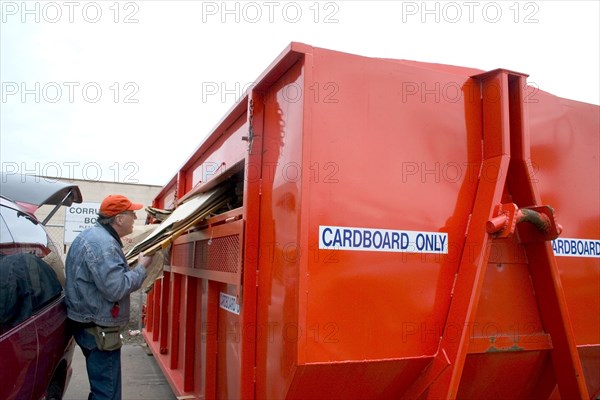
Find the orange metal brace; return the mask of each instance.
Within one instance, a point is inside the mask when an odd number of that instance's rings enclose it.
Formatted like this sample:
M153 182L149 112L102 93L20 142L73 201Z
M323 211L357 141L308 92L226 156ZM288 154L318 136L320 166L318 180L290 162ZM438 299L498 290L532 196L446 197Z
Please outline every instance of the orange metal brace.
M586 399L590 398L586 385L580 358L577 350L571 323L555 257L549 240L556 238L563 228L555 222L553 210L547 206L533 209L543 215L542 220L548 222L547 229L543 231L536 227L536 223L518 225L518 232L529 262L529 268L539 307L544 329L551 335L553 347L551 354L558 387L562 398L574 398ZM512 159L507 183L514 200L519 204L536 205L542 203L530 169L531 163L528 127L526 121L523 92L526 85L526 76L514 74L509 77L509 90L511 94L510 110L511 120L511 153Z
M414 383L404 397L414 399L420 398L425 394L428 399L455 399L457 395L469 346L469 327L473 326L480 297L493 238L510 236L517 229L529 261L529 267L545 332L550 334L553 347L551 351L555 377L562 397L585 399L589 398L554 257L549 240L557 236L561 228L555 222L550 207L536 207L541 201L529 169L530 162L528 133L524 113L523 92L526 82L525 76L504 70L496 70L473 77L480 83L484 95L482 100L483 118L483 171L497 171L496 177L480 178L466 241L474 246L472 252L464 251L460 263L445 328L437 354L429 366ZM500 204L506 184L516 204ZM533 224L523 223L516 225L520 222L546 222L547 229L541 230ZM539 220L529 211L519 210L517 205L532 207ZM487 99L484 93L494 93L493 99ZM457 339L456 332L457 326L460 331ZM449 335L448 327L453 327Z

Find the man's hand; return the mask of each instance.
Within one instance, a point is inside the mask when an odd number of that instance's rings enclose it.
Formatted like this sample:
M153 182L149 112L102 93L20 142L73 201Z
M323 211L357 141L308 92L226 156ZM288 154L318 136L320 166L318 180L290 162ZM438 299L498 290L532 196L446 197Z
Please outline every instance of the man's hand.
M141 253L140 253L138 257L138 264L143 266L146 270L149 267L152 261L152 256L146 256Z

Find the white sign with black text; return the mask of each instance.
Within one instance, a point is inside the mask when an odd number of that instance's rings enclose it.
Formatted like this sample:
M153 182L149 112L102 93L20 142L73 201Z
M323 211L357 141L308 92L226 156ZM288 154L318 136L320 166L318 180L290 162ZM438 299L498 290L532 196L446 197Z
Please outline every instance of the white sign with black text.
M74 203L69 207L66 208L65 215L64 244L71 244L78 234L87 228L93 226L96 222L100 205L100 203L83 202L78 204Z

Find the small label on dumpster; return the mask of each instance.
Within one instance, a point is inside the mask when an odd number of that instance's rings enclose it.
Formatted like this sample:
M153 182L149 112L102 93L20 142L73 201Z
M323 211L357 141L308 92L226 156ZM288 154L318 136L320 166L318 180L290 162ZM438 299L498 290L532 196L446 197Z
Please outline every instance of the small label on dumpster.
M588 239L566 238L559 238L552 241L552 246L554 254L557 256L586 257L600 258L600 240Z
M220 292L220 296L219 301L220 308L224 309L238 315L240 314L240 308L239 304L237 304L235 295L233 296Z
M351 227L329 226L319 226L319 249L344 250L367 251L424 253L448 254L448 234L443 232L436 232L414 231Z

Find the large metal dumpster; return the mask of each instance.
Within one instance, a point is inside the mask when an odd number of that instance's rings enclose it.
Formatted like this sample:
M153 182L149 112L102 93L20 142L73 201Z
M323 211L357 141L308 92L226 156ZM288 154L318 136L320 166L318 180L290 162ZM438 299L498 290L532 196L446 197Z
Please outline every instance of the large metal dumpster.
M397 60L368 58L292 43L269 67L183 165L152 205L169 209L223 185L235 186L233 206L194 224L169 242L169 262L148 296L143 334L176 394L185 398L277 399L386 398L556 399L593 398L600 396L600 107L563 99L526 85L526 75L502 69L491 71Z

